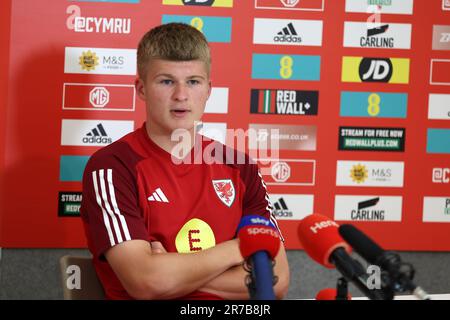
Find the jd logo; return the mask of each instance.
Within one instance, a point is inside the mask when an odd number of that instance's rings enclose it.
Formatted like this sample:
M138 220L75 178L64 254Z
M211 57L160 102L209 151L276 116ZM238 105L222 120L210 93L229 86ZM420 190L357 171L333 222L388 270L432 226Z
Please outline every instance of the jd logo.
M205 6L211 6L213 5L215 0L182 0L184 5L188 5Z
M392 76L393 72L393 67L392 63L390 59L370 58L363 58L360 64L359 69L359 73L360 79L364 82L385 82L385 83L389 82Z

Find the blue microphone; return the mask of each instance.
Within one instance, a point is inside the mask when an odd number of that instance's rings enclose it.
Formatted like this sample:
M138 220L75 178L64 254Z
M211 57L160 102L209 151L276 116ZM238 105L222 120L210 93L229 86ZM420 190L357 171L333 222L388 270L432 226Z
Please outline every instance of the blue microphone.
M278 233L274 225L266 218L256 215L242 217L237 231L240 242L240 247L241 253L250 269L247 283L251 299L256 300L276 300L273 287L274 283L273 266L272 261L278 253L280 242Z

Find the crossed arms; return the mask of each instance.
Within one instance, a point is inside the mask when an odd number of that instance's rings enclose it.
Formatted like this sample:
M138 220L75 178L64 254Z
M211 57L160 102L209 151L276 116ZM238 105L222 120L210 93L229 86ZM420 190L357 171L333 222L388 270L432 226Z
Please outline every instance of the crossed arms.
M168 253L159 242L150 243L143 240L133 240L124 242L113 247L106 251L105 256L108 262L129 295L136 299L176 299L197 290L214 294L226 299L240 300L250 298L245 283L246 272L243 268L243 259L240 253L238 239L226 241L206 250L194 253ZM278 281L274 288L277 299L283 298L287 292L289 281L289 269L285 250L282 244L275 260L274 274L278 277Z

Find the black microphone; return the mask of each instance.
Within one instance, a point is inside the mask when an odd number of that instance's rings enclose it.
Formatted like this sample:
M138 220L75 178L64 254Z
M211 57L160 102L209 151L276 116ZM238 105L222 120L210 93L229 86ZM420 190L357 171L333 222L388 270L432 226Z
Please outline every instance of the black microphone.
M344 224L339 227L339 233L353 248L356 252L370 263L379 267L387 273L387 277L383 277L383 279L387 284L391 291L391 294L397 293L410 292L419 299L424 300L430 299L426 292L412 281L415 271L411 264L403 262L398 254L392 251L387 251L383 249L368 236L354 226L349 224Z
M377 300L386 300L385 292L378 289L369 289L367 286L367 280L368 276L361 263L350 256L351 249L347 243L342 239L338 233L338 224L325 216L317 214L313 214L304 218L300 223L298 227L298 235L304 249L311 258L320 264L328 268L335 268L343 275L344 279L352 283L363 293L370 299Z

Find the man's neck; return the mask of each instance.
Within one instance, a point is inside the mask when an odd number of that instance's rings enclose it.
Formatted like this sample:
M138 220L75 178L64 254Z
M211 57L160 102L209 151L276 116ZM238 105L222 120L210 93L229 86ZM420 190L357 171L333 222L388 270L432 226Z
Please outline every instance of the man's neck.
M146 131L150 139L157 145L164 150L170 154L175 157L180 158L180 154L172 154L175 152L180 150L181 148L187 152L190 152L194 145L195 127L190 130L180 130L180 134L176 134L172 135L165 132L159 132L153 129L147 121L146 126ZM186 154L183 156L182 157L186 156Z

